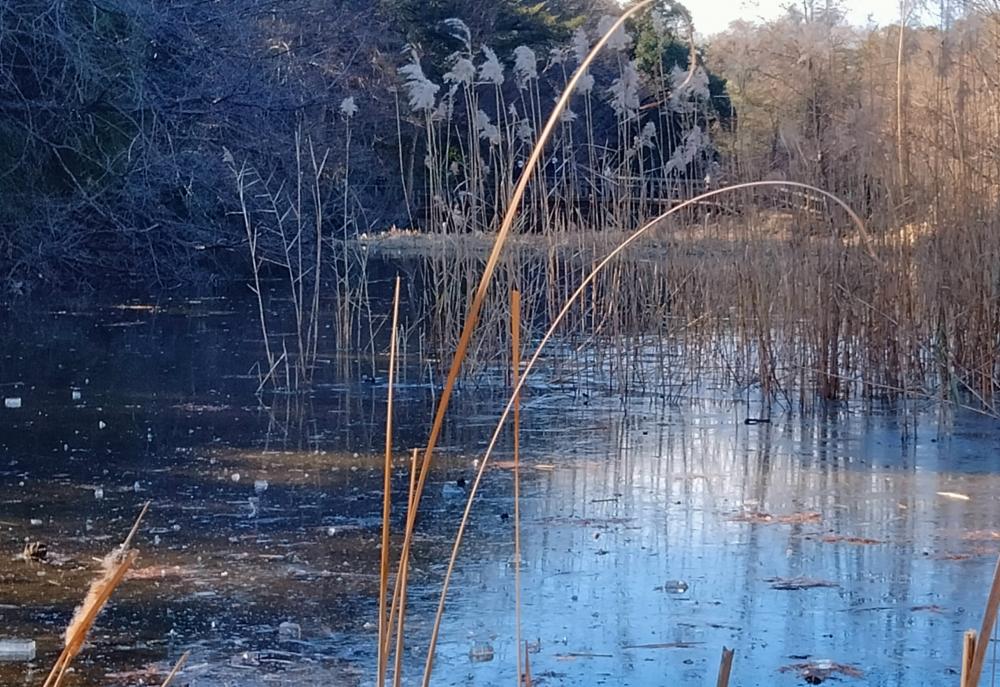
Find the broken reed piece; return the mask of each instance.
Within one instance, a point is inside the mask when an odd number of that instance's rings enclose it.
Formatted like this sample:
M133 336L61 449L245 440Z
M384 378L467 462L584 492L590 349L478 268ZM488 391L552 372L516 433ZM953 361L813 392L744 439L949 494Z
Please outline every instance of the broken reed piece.
M169 686L180 672L190 655L190 651L183 653L178 660L171 672L167 676L161 687L169 687Z
M969 671L969 686L978 686L990 641L989 640L995 626L997 618L998 607L1000 607L1000 557L998 557L997 564L995 568L993 580L987 601L981 628L976 640L976 644L972 662Z
M970 676L973 658L975 654L977 634L975 630L970 629L965 632L963 640L963 650L960 687L971 687Z
M728 687L729 685L731 670L734 657L734 650L723 647L719 673L717 683L717 687Z

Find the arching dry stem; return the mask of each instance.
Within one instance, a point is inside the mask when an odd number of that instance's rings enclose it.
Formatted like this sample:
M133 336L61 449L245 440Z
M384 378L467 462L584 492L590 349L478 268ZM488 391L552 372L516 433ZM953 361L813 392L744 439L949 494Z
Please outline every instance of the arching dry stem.
M434 622L425 668L423 687L428 687L433 664L434 652L444 612L446 596L457 558L460 545L470 516L473 503L484 472L505 424L515 405L520 393L546 346L565 317L586 289L604 269L608 264L651 229L673 214L711 198L743 189L767 187L791 187L814 192L830 200L845 210L849 215L869 253L877 264L864 222L843 200L833 194L808 184L783 181L760 181L738 184L710 191L685 201L650 221L622 242L595 266L567 300L541 339L516 384L502 413L485 452L480 460L478 471L471 485L462 519L457 532L445 577Z

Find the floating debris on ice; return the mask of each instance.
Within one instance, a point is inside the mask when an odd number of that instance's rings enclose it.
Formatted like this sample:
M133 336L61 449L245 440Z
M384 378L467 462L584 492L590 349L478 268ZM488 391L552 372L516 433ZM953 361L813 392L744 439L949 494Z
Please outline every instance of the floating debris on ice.
M748 511L734 515L730 519L731 522L738 522L756 524L780 524L787 525L810 524L818 523L822 521L822 517L820 513L816 512L808 512L794 513L782 515L775 515L760 511Z
M662 588L664 592L672 594L683 594L687 592L689 588L688 582L681 580L669 580L663 584Z
M840 675L853 678L861 678L865 675L861 670L852 665L839 663L826 659L805 663L798 663L785 666L780 669L781 672L795 672L809 684L819 684L836 675Z
M33 661L36 655L36 644L34 640L16 639L0 639L0 662L10 662Z
M285 621L279 625L278 630L279 638L289 640L301 640L302 634L302 630L299 624L289 621Z
M490 643L475 644L470 650L469 655L471 660L475 662L485 662L492 661L494 657L494 648Z
M768 578L764 581L770 583L772 589L779 590L795 591L819 588L835 588L839 586L837 583L831 581L805 577L784 578L778 577Z
M829 534L821 537L820 540L824 543L843 543L855 545L879 545L884 543L880 540L864 537Z

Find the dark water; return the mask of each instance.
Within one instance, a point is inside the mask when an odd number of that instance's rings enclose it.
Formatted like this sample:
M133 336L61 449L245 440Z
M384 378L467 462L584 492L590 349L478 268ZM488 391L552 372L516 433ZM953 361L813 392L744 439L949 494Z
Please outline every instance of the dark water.
M373 684L385 383L360 378L370 363L326 358L309 398L254 398L259 344L251 312L227 299L173 300L146 307L31 308L6 312L0 348L0 390L21 407L0 409L0 636L36 639L39 657L31 663L0 663L2 685L38 685L57 654L63 630L105 554L121 541L145 500L153 504L136 545L142 551L135 574L120 587L76 664L73 686L160 684L168 667L187 649L193 653L181 685ZM894 413L866 414L846 406L803 417L777 416L773 424L745 426L745 405L719 396L667 406L639 395L627 402L539 381L525 400L523 443L523 630L538 685L713 685L722 646L735 647L734 685L805 685L791 664L829 661L854 668L864 677L831 677L866 685L956 685L963 630L978 626L1000 541L1000 481L996 469L1000 432L994 420L968 415L940 418L918 409L917 435L904 444ZM488 470L449 599L434 685L515 685L513 528L512 473L502 464ZM417 684L444 563L463 506L454 481L469 478L504 399L500 379L458 392L424 503L414 555L407 684ZM435 392L423 367L413 365L398 389L394 526L401 529L407 450L423 443ZM47 544L47 562L27 562L18 556L29 540Z

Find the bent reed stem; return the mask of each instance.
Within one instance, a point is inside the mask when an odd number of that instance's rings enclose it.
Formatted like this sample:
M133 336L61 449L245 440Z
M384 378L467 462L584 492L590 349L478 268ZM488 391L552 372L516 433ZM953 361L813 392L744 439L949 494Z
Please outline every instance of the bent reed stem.
M566 301L540 341L524 369L508 400L480 462L476 475L470 487L464 512L455 538L436 613L425 669L423 687L428 687L433 663L434 651L439 634L444 612L445 601L461 543L469 520L473 503L486 467L494 451L505 424L515 405L519 394L556 330L587 288L609 263L654 227L675 213L709 199L743 189L769 187L789 187L812 191L830 200L847 211L876 264L881 264L871 250L867 230L862 220L845 202L835 195L822 189L805 183L784 181L758 181L738 184L706 192L681 203L651 220L622 242L597 264Z

